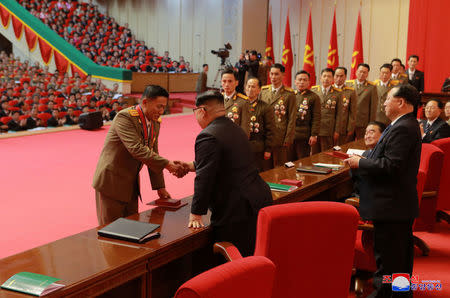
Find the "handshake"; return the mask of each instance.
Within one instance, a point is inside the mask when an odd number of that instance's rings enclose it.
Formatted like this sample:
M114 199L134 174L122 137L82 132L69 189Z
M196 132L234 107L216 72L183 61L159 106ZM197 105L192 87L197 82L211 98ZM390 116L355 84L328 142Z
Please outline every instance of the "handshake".
M169 161L165 168L172 174L178 178L180 178L184 177L187 173L191 171L194 172L195 170L195 166L194 168L193 162L172 161Z

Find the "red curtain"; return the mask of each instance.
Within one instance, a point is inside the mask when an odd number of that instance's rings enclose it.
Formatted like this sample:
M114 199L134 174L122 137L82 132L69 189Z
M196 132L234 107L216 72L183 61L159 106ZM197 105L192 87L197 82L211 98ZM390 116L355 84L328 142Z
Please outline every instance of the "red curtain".
M445 79L450 76L450 43L448 39L448 28L450 28L450 19L447 14L450 10L450 1L446 0L410 0L409 23L408 29L407 56L414 54L419 56L419 63L417 68L425 72L425 92L439 92Z
M59 73L66 73L66 72L68 69L69 61L61 54L57 51L54 51L54 59L56 67Z
M48 64L50 60L52 53L52 47L45 41L40 38L38 38L39 47L40 47L41 56L45 64Z
M37 41L37 35L27 26L26 25L24 29L25 33L25 37L28 45L29 50L32 51L35 49Z
M22 33L23 27L23 23L18 19L14 16L12 16L12 22L15 35L18 40L20 40Z
M7 28L9 21L10 14L9 11L5 9L1 4L0 6L0 15L2 23L5 28Z
M76 66L72 64L70 64L71 68L72 75L75 75L73 74L78 73L80 77L84 79L87 75Z

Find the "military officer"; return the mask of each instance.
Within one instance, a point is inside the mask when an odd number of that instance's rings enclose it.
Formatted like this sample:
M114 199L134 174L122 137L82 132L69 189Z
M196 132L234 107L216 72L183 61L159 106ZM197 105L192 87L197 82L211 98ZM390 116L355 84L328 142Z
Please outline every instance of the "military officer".
M408 83L408 76L404 73L401 71L403 70L402 65L403 65L401 60L399 58L395 58L391 60L392 70L391 78L394 80L398 80L399 82L399 84L404 84Z
M316 144L319 133L321 116L321 104L319 96L309 89L310 83L310 75L306 70L301 70L295 75L296 97L296 110L297 114L296 121L294 145L295 153L296 155L294 159L298 159L309 156L311 152L311 148Z
M254 156L255 164L258 170L261 171L269 170L272 166L270 161L272 148L274 139L274 133L275 125L274 114L271 107L265 102L259 100L259 95L261 91L261 83L258 78L250 77L247 81L245 88L249 101L247 105L243 109L243 114L248 114L244 117L247 121L241 121L241 126L248 135L252 152Z
M379 79L375 80L374 82L376 86L377 90L378 100L378 106L376 114L376 118L375 120L384 124L387 126L391 121L386 117L384 103L386 100L388 92L395 86L399 84L399 81L392 79L391 72L393 68L391 64L385 63L380 68L380 74Z
M274 167L282 165L288 161L288 155L291 151L295 133L296 107L296 102L294 90L289 87L283 85L282 83L285 70L284 66L278 63L274 63L270 69L269 76L272 84L264 86L262 88L260 96L261 100L267 103L273 110L275 121L275 131L274 144L272 150L272 158Z
M164 88L154 85L149 85L144 91L139 105L121 110L115 117L109 129L96 169L93 180L93 186L96 192L96 200L97 214L99 225L107 224L120 217L125 217L138 212L139 182L139 173L143 165L147 165L152 186L157 191L160 198L171 198L165 187L163 168L167 169L172 173L180 177L187 173L181 163L167 160L158 154L158 140L160 125L159 119L165 109L169 95Z
M341 66L336 68L334 76L334 88L341 90L342 96L342 100L337 104L341 106L340 107L341 113L338 114L337 119L337 124L339 136L337 144L340 145L353 141L354 137L356 118L356 114L357 96L354 88L346 86L345 84L347 73L347 69Z
M356 139L360 139L364 138L365 133L365 129L370 121L374 121L377 109L377 104L378 100L377 91L376 87L373 82L368 81L367 79L370 69L370 65L363 63L358 65L356 73L356 79L347 81L346 85L355 89L357 94L357 105L356 112L357 110L356 118L355 131Z
M248 97L236 91L236 87L237 87L239 83L238 79L237 74L232 68L228 68L223 71L221 75L221 83L223 91L224 100L224 104L226 112L226 116L239 126L241 125L242 117L242 108L246 105L248 101Z
M338 103L342 100L341 91L332 86L334 71L330 68L326 68L321 71L321 75L320 79L321 85L317 85L310 88L320 97L321 105L321 118L318 142L313 150L313 154L332 148L334 143L337 143L340 134L337 131L337 116L340 111L341 107Z

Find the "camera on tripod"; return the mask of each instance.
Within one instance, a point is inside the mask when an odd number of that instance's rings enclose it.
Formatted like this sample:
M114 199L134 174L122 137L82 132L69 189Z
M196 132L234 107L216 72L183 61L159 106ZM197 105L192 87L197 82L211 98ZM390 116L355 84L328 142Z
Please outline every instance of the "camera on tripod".
M230 43L226 43L225 45L224 43L224 48L220 48L216 51L217 50L211 50L211 53L221 58L221 65L224 65L226 60L226 58L228 58L230 54L229 50L233 49Z

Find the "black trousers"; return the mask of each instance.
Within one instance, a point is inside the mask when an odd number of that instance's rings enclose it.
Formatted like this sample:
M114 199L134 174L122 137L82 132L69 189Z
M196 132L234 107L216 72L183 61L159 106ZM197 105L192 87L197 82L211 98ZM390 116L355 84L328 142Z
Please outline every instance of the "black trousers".
M404 222L386 222L374 221L374 253L377 266L377 270L374 274L373 283L375 290L367 297L412 297L412 291L408 292L392 292L392 284L388 283L382 283L383 275L391 275L394 273L408 273L412 276L413 267L414 247L414 243L412 230L413 220L409 220Z

